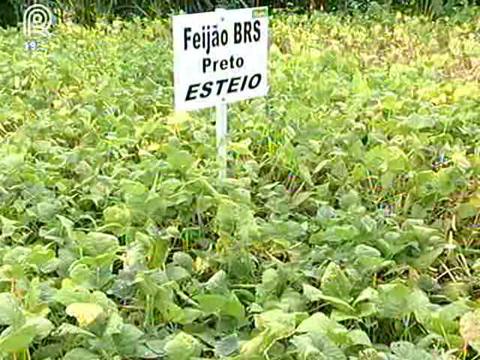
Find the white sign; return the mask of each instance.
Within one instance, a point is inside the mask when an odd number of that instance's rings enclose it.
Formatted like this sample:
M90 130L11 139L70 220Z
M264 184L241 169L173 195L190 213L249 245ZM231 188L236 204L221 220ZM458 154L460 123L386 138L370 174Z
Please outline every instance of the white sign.
M235 10L220 10L205 13L173 16L174 66L175 106L176 110L194 110L266 95L268 90L267 74L268 62L268 19L267 8L251 8Z

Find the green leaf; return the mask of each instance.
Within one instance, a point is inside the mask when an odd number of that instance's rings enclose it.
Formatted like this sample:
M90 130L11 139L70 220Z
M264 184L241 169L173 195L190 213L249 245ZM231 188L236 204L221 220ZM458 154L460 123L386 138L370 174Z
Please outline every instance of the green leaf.
M301 322L296 331L299 332L313 332L326 333L327 329L332 327L336 323L328 318L325 314L318 312L312 315L308 318Z
M321 334L309 335L302 335L293 337L292 342L297 349L302 359L309 360L346 360L347 358L340 348L325 336Z
M241 322L244 320L245 315L245 311L243 306L238 299L234 294L227 295L211 294L205 294L203 295L199 295L194 298L199 304L201 310L208 314L216 314L232 316Z
M22 322L24 318L18 301L12 294L8 293L0 293L0 325L11 325L18 324Z
M144 205L148 195L148 189L141 183L129 180L123 179L121 182L121 188L125 201L129 205L136 206L140 206Z
M434 360L434 357L428 352L415 346L414 344L407 342L395 342L391 344L392 353L397 356L399 360Z
M276 337L271 335L271 332L268 328L246 342L241 346L239 359L243 360L258 359L262 359L261 355L276 341Z
M38 245L33 247L31 252L26 260L31 266L35 268L37 272L48 273L53 272L57 267L60 261L56 257L55 251L46 247Z
M350 191L342 196L340 200L340 204L342 208L347 209L352 206L357 205L358 205L360 198L359 199L359 194L355 191L354 190L350 190Z
M297 327L296 332L299 333L308 333L314 338L321 335L327 337L329 341L333 342L333 344L340 346L363 345L369 346L370 342L367 335L362 331L350 331L345 327L334 320L328 317L324 313L317 312L305 320Z
M28 348L34 339L36 335L36 329L32 326L23 326L17 329L7 328L0 336L0 351L5 352L17 352Z
M171 146L167 157L167 161L172 168L183 172L187 170L192 167L194 163L194 159L192 155L188 151L184 150L180 150L172 147Z
M285 337L294 331L296 326L297 320L297 316L293 313L287 313L277 309L273 310L267 311L255 316L255 324L258 329L262 330L267 329L278 338Z
M458 215L459 219L465 219L471 217L473 217L477 215L478 211L476 207L470 203L462 203L457 206L456 211Z
M97 337L96 336L96 335L77 326L71 324L65 323L64 323L58 327L55 332L55 335L58 336L77 335L81 335L93 338Z
M173 255L172 259L175 264L182 267L187 270L187 271L192 272L193 266L193 262L194 262L191 256L184 252L178 251L173 254Z
M271 268L266 270L265 270L262 275L262 290L268 293L273 292L275 292L281 281L280 276L277 270Z
M291 288L287 288L283 293L280 299L278 306L280 308L286 312L300 312L305 310L305 302L303 296L299 293Z
M195 357L200 356L202 349L200 342L192 336L184 332L179 332L170 340L166 343L164 349L167 355L169 360L189 360Z
M425 311L428 307L430 303L428 298L420 289L412 289L402 284L388 284L379 286L378 298L376 300L380 316L387 318L391 318L398 319L413 313Z
M226 302L222 311L225 315L228 315L233 317L239 321L239 322L243 322L245 318L245 311L244 307L239 300L234 294L231 294Z
M205 284L205 288L209 291L215 293L224 293L226 292L228 288L227 283L227 275L224 270L220 270L210 277L208 281Z
M28 317L27 319L24 326L30 326L34 328L36 333L35 336L36 339L43 339L47 337L52 331L54 327L54 325L47 319L43 317L39 316Z
M40 339L47 337L53 328L53 324L47 319L40 317L34 317L28 319L21 327L15 328L12 326L3 331L0 337L0 351L11 352L17 352L28 348L35 338Z
M352 91L354 95L359 97L362 99L367 100L371 95L371 90L366 79L365 78L360 72L356 72L353 77L352 82Z
M458 318L470 311L470 307L462 300L443 306L432 306L421 312L416 313L416 317L419 323L420 323L428 330L433 333L440 334L458 334L459 323ZM460 320L460 326L462 324Z
M334 262L330 262L325 270L323 275L321 279L321 290L325 295L348 301L349 301L350 297L350 293L352 289L352 285L347 277L340 267Z
M108 320L105 330L104 334L108 336L115 334L120 334L122 331L124 327L124 323L122 318L119 313L114 312L110 317Z
M325 356L321 351L321 350L316 347L312 339L309 335L302 335L298 336L294 336L291 341L296 348L300 356L300 359L305 360L329 360Z
M340 310L347 312L355 312L354 308L350 304L343 300L335 297L325 295L322 291L308 284L303 284L303 294L309 301L313 302L317 301L322 300L330 304Z
M353 345L359 345L370 346L372 345L370 340L367 334L363 331L358 329L355 329L350 331L348 336L351 340Z
M202 311L195 309L186 307L188 308L182 308L182 313L181 317L177 321L178 323L183 324L190 324L192 323L203 315Z
M97 232L91 232L87 234L82 236L81 235L80 239L79 244L83 251L84 255L91 256L98 256L107 253L114 253L118 250L119 244L118 240L115 236L103 233Z
M98 356L91 352L85 349L81 348L77 348L70 350L63 358L63 360L101 360Z
M211 294L205 294L203 295L198 295L194 297L194 300L198 302L200 309L204 312L209 314L212 313L221 313L224 306L227 301L227 297L225 295Z
M226 200L222 200L217 208L216 221L218 225L220 230L226 232L232 232L236 223L238 219L237 215L238 213L238 207L234 202Z
M263 355L265 351L271 347L278 340L291 336L294 332L299 317L304 314L286 313L280 310L274 309L255 316L255 326L261 332L245 343L241 347L239 359L245 360L256 359L256 357Z
M89 302L91 297L90 293L85 287L75 286L73 282L69 279L62 280L62 288L56 291L54 297L55 301L67 306L73 303L80 302Z
M189 272L184 268L179 266L173 266L169 264L166 268L165 271L169 280L179 282L179 281L191 278L191 276Z
M18 222L7 218L2 216L0 216L0 222L2 226L1 229L0 239L9 237L13 235L17 229L17 226Z
M128 358L132 357L136 357L137 352L142 342L141 340L144 335L142 331L135 326L131 324L125 324L122 328L121 332L112 335L117 351L121 354Z
M231 355L235 352L239 350L239 341L237 335L230 335L228 336L223 338L215 343L215 351L218 356L226 357Z
M104 221L106 225L109 225L108 228L115 231L115 234L121 234L123 229L130 224L131 220L131 213L129 209L125 205L121 204L122 205L116 205L106 208L103 212Z
M347 360L346 356L340 348L327 338L323 337L320 337L314 340L317 346L321 348L322 352L328 360Z

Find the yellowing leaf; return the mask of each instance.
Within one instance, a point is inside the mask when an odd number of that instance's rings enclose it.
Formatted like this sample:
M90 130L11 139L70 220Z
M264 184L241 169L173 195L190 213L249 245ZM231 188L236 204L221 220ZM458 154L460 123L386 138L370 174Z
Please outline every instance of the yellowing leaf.
M104 312L102 307L96 304L92 303L73 303L66 308L67 315L71 316L76 318L80 326L87 326L96 320L99 316L103 314Z
M464 169L468 169L472 166L471 165L465 154L464 154L460 152L455 152L452 156L452 160L454 164Z
M471 311L463 315L460 320L460 333L465 342L472 346L477 352L480 347L480 310Z
M169 125L178 125L183 123L189 120L191 120L191 118L188 112L175 112L170 116L168 117L167 122Z
M463 98L466 98L474 96L478 93L479 90L477 86L473 84L467 84L457 88L454 92L453 97L454 100L457 101Z
M262 353L266 350L271 343L271 341L269 338L269 329L263 331L259 334L243 344L240 350L240 359L245 360L250 359L257 354Z
M151 143L147 145L146 148L147 151L156 151L160 149L161 148L161 144L157 143Z
M470 199L469 203L475 207L475 208L480 209L480 190L477 190Z

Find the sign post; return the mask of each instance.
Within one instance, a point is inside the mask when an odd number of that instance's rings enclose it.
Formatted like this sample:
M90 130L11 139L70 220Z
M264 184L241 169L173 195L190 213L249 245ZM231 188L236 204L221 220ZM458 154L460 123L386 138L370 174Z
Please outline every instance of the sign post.
M174 16L173 22L175 107L176 111L188 111L212 107L216 107L216 124L217 146L221 180L226 177L227 149L226 139L227 133L227 104L266 95L268 91L267 73L268 67L268 13L266 7L232 10L218 9L213 12Z
M217 105L216 106L216 136L217 156L217 160L219 168L219 179L222 180L226 179L227 173L227 149L228 145L227 141L228 127L228 106L222 98L222 103ZM225 16L222 16L226 10L223 8L217 8L216 11L220 16L220 22L225 21Z

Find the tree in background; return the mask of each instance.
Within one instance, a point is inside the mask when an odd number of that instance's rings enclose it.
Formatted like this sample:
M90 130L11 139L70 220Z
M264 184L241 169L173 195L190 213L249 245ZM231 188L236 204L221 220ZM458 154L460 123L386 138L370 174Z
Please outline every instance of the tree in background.
M309 9L312 10L320 10L325 11L326 9L326 0L310 0Z
M4 1L0 3L0 26L15 26L20 20L21 16L21 10L18 1L9 0Z
M366 10L373 4L384 5L385 11L389 10L391 5L414 13L420 13L432 17L454 12L460 6L471 6L479 4L480 0L343 0L37 0L37 2L42 3L52 8L59 14L65 13L72 17L74 21L89 26L94 26L98 16L129 18L136 16L147 17L156 17L167 16L172 13L181 10L191 13L206 11L210 11L219 6L230 8L257 6L268 6L272 8L293 9L297 12L313 11L317 10L324 11L348 11L354 9ZM23 9L35 0L0 0L0 26L14 26L20 22Z

